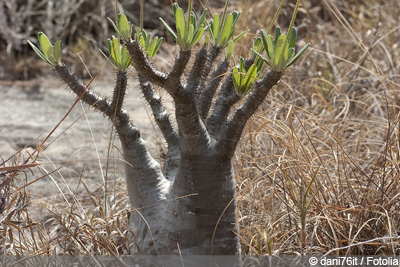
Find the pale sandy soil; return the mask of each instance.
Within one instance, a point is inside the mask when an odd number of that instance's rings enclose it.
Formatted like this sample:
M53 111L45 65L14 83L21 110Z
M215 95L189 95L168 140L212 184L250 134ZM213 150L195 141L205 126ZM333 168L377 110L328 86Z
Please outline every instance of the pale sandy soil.
M78 187L80 177L87 184L90 190L94 190L103 184L106 168L108 147L110 142L111 124L105 117L87 106L77 103L70 114L55 131L45 145L57 138L39 157L40 167L34 169L32 173L28 172L27 179L20 179L19 184L29 182L60 167L60 170L38 181L27 187L31 194L33 203L47 201L52 201L56 198L62 198L62 194L87 194L82 184ZM28 152L33 152L63 117L73 104L76 98L59 80L36 80L27 82L14 82L0 81L0 156L5 159L11 156L22 147ZM141 129L141 135L152 148L152 153L157 156L161 138L154 125L149 118L149 111L138 89L133 86L133 80L130 84L124 108L128 110L132 117L132 121ZM123 177L123 169L119 147L119 141L114 132L112 139L112 145L110 165L108 176L110 181ZM102 95L110 95L113 87L112 80L94 81L91 89Z

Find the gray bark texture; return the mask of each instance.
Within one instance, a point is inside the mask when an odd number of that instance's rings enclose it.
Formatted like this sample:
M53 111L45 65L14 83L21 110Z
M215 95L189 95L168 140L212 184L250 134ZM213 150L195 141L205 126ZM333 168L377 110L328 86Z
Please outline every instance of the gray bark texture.
M125 171L128 193L132 208L130 216L130 225L132 245L131 252L137 254L152 255L156 254L211 255L240 255L240 249L236 216L236 199L235 180L232 164L232 159L246 123L262 103L273 86L277 84L282 76L281 72L269 72L254 84L252 92L246 96L241 96L236 93L232 81L232 75L225 75L229 67L229 61L223 60L217 63L220 52L219 48L201 49L196 54L190 73L183 84L184 72L191 56L191 51L180 51L170 72L164 73L157 71L146 57L136 40L125 43L132 58L138 74L140 88L153 113L154 119L165 139L168 149L164 162L160 163L151 156L139 131L132 123L128 115L123 109L123 103L127 82L127 72L118 72L113 96L110 102L90 91L62 63L55 67L57 73L79 98L107 116L114 124L121 142L125 163ZM154 87L161 87L174 99L176 126L172 121ZM236 106L243 97L242 106Z

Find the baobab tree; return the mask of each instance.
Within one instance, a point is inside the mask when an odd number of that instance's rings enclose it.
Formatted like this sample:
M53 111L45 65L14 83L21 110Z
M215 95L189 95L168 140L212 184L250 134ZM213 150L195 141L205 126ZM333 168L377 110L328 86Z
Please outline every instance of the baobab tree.
M113 96L108 100L91 91L68 68L61 60L60 40L53 45L42 32L37 35L43 52L31 43L32 47L42 59L53 66L57 74L80 99L108 117L113 123L121 143L125 165L125 175L130 202L133 210L130 219L130 228L132 232L132 253L145 254L173 254L179 252L188 255L240 255L240 249L236 219L235 182L232 160L246 124L282 76L284 70L296 61L309 45L295 54L296 30L293 26L295 11L287 35L282 34L278 26L273 37L267 32L261 31L261 36L252 42L251 57L247 59L240 58L237 65L232 68L231 61L234 56L234 43L247 32L234 36L235 25L240 16L239 12L226 13L226 7L222 16L215 14L209 22L206 18L206 10L198 17L193 13L190 0L187 14L177 4L173 4L176 32L161 20L179 47L179 52L170 71L166 73L157 70L152 63L152 59L160 46L162 39L153 38L141 27L132 37L132 26L124 14L119 15L114 26L120 38L114 37L107 42L111 60L117 71ZM168 150L162 163L153 158L140 134L140 130L134 124L134 119L123 109L128 77L127 70L132 66L136 69L139 87L167 144ZM164 107L156 88L162 88L172 97L175 108L175 124ZM194 63L189 66L188 62L193 55Z

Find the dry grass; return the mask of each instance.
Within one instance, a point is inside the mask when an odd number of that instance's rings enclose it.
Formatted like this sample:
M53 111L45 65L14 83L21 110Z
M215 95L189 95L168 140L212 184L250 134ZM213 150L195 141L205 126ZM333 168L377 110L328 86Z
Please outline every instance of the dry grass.
M400 38L398 19L400 10L398 1L352 1L338 0L315 1L305 1L297 22L302 42L312 42L312 47L299 63L291 68L284 79L266 101L264 106L249 124L236 158L239 216L243 253L249 255L316 254L399 254L400 209L399 204L400 184L399 147L400 143L399 106L399 50L397 42ZM103 186L96 193L88 190L85 196L69 195L66 201L60 200L48 206L51 219L40 223L31 220L26 206L27 196L19 191L12 191L12 179L25 173L17 167L22 163L8 161L0 166L1 189L0 194L2 217L0 228L2 252L14 255L69 254L118 255L126 253L130 244L127 238L127 196L118 188L104 192ZM237 7L245 9L243 28L248 27L253 30L267 24L265 17L272 18L279 1L244 1L236 1ZM279 23L285 27L291 16L282 16ZM13 173L1 170L7 166L17 166ZM103 209L105 198L109 208L106 215Z
M310 10L302 10L299 23L308 28L301 31L304 39L312 43L312 48L302 62L287 72L287 76L266 102L262 111L249 123L246 135L237 154L237 169L241 234L244 253L257 255L308 254L399 254L400 211L398 198L400 193L399 174L399 78L396 72L400 63L396 40L400 38L400 32L397 21L398 13L393 7L399 4L395 1L370 1L366 3L351 1L323 1Z

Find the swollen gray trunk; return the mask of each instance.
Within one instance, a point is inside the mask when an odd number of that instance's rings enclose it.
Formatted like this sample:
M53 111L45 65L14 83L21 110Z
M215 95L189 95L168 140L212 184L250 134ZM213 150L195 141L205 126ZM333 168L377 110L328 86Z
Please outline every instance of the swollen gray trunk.
M139 209L131 213L130 226L134 233L134 252L142 254L178 254L178 248L183 255L239 255L240 249L236 221L235 181L230 160L221 157L211 151L208 155L188 156L182 155L177 173L173 183L166 180L161 172L155 181L138 181L138 179L148 179L155 166L159 170L157 163L152 162L147 170L134 168L129 155L134 151L122 141L126 163L126 176L129 194L132 207ZM150 183L147 192L141 185Z
M155 120L168 146L168 151L162 166L150 154L138 130L131 122L128 114L122 109L127 83L127 71L119 71L111 103L90 91L61 63L55 67L57 73L68 85L73 92L82 100L107 116L114 124L122 145L125 164L127 186L132 209L130 220L130 227L132 234L132 253L148 254L221 255L240 255L240 249L236 217L235 182L232 166L232 159L246 123L262 103L270 90L280 79L282 72L271 71L255 83L250 94L245 96L237 93L232 82L232 75L227 75L230 60L225 59L213 70L212 68L220 52L219 48L203 48L198 51L186 83L181 82L183 74L192 52L181 50L171 71L167 74L155 70L145 55L137 41L134 40L125 44L139 74L140 88L151 109ZM174 98L176 127L170 120L153 86L161 86ZM243 104L235 109L235 105L244 97ZM218 88L219 93L213 105L213 100Z

